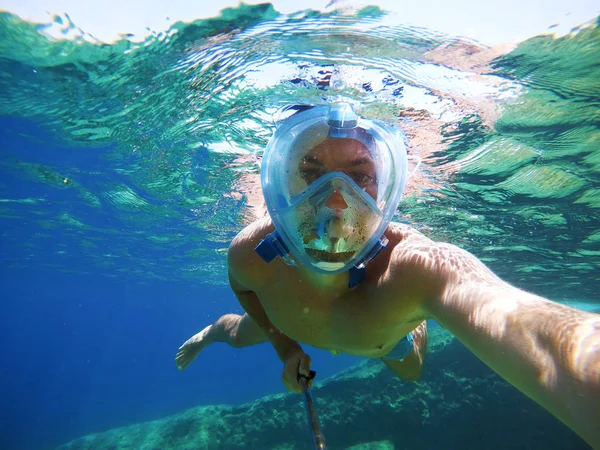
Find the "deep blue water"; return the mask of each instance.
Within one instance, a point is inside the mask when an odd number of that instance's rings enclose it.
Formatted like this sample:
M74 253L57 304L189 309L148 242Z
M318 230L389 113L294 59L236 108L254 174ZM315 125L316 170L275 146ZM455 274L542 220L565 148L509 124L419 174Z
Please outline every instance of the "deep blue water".
M191 289L184 284L162 282L140 285L131 280L89 276L75 276L48 271L3 270L0 357L3 370L0 374L0 402L4 405L0 431L4 448L17 449L42 448L47 445L61 443L73 437L130 423L155 419L199 404L222 403L238 403L252 400L264 394L284 391L280 379L281 365L272 349L267 345L237 350L219 343L207 348L186 371L180 372L174 366L174 353L183 341L221 314L241 310L229 288L207 288ZM334 357L327 353L311 350L320 379L355 362L356 358L344 356Z

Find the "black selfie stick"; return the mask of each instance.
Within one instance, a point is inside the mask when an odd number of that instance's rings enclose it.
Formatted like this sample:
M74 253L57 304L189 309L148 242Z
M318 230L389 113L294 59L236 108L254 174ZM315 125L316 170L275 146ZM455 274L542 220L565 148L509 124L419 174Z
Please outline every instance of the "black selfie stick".
M308 385L309 380L313 379L316 375L316 371L310 371L308 377L299 373L297 379L300 385L305 398L305 403L310 430L313 438L313 445L315 450L326 450L325 439L321 430L319 421L310 392Z

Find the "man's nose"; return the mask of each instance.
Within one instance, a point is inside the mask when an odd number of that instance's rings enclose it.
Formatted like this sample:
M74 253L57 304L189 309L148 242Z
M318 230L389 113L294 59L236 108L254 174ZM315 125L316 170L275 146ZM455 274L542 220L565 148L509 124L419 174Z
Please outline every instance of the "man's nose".
M325 204L329 209L347 209L348 205L345 200L342 194L338 191L334 191L328 198Z

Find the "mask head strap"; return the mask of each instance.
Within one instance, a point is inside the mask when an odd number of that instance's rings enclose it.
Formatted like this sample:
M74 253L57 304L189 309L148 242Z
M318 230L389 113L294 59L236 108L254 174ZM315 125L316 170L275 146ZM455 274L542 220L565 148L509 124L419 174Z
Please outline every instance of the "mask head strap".
M279 235L277 231L270 233L262 240L258 244L255 248L255 252L266 262L269 263L277 257L281 257L288 265L295 266L296 264L293 259L289 257L289 250Z
M366 265L380 253L387 245L389 241L384 235L382 238L378 240L371 250L360 263L353 267L349 269L349 273L350 277L349 282L349 288L351 289L359 285L365 279L366 271Z

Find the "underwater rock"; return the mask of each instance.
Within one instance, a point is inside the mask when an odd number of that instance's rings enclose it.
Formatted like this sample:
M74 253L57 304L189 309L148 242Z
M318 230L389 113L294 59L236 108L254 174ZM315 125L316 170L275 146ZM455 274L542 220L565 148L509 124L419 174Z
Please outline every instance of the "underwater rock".
M378 360L368 360L316 385L312 392L329 449L350 449L354 450L420 448L451 449L504 449L508 448L539 449L555 448L588 449L587 445L571 431L548 413L498 377L457 341L440 329L433 329L430 338L430 349L421 380L415 383L400 381ZM288 393L268 396L247 404L233 406L221 405L196 407L160 420L123 427L82 437L60 446L59 450L110 449L257 449L302 450L310 448L312 444L306 421L302 395Z

